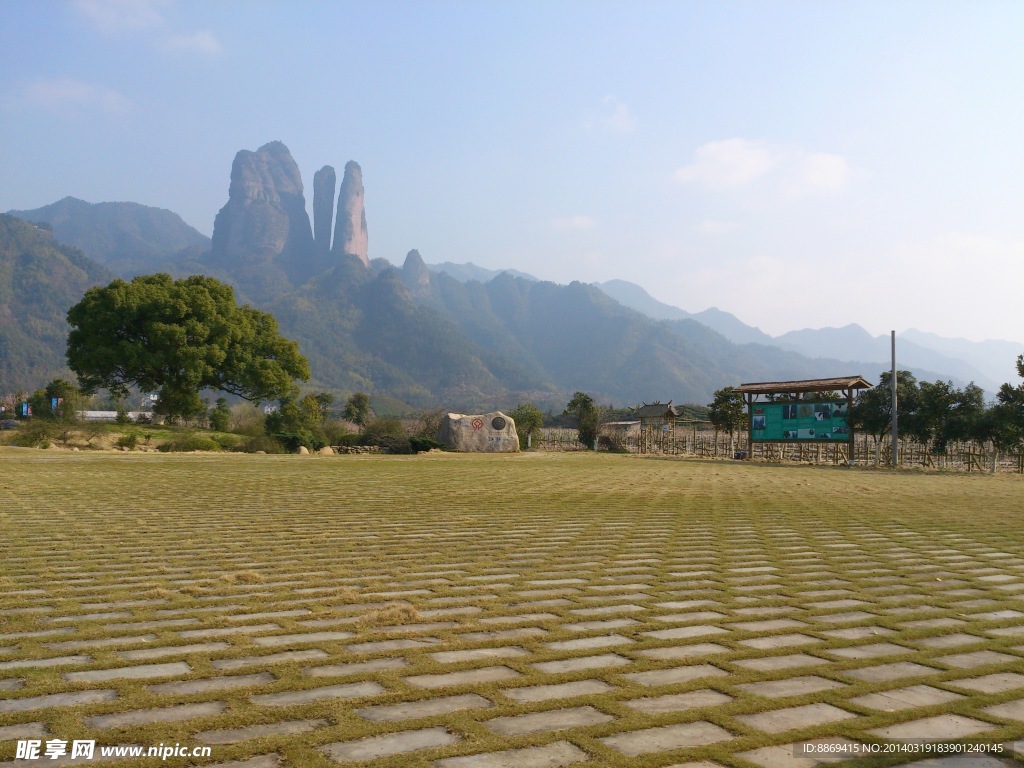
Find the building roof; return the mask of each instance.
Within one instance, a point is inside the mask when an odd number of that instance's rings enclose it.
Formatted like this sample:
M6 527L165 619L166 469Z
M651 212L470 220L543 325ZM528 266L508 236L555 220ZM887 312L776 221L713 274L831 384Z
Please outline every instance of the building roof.
M671 401L665 404L656 401L655 403L649 404L644 403L643 405L634 409L634 415L641 419L669 417L675 418L679 416L680 412L673 406Z
M734 388L735 392L746 394L781 394L799 392L814 392L870 388L871 384L861 376L841 377L794 381L774 382L746 383Z

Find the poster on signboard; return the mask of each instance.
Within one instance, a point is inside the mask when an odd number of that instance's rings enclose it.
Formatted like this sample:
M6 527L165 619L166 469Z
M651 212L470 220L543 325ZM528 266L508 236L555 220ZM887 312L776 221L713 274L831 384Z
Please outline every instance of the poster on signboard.
M804 401L797 403L763 403L753 405L751 409L751 433L753 441L788 441L821 442L848 441L850 437L848 418L848 402L826 401L818 402Z

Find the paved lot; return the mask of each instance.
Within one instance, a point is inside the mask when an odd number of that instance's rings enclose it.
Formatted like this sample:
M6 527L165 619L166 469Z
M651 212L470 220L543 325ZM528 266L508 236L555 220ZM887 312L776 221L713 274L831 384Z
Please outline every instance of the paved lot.
M608 458L590 463L579 457L501 461L269 457L23 458L0 457L9 508L2 513L4 578L0 609L0 767L32 765L14 758L14 739L95 739L100 743L210 745L211 758L119 761L125 765L322 766L370 764L469 768L610 765L715 767L831 765L857 745L907 744L870 764L911 764L918 768L998 768L1023 757L1024 699L1024 552L1019 531L999 533L1008 516L1024 514L1024 484L1008 478L986 502L980 486L949 485L950 508L927 510L930 496L908 485L926 504L902 516L867 489L880 474ZM813 481L826 482L830 507L848 512L817 516L806 501L790 512L749 507L743 493L777 492ZM923 739L1001 744L1000 754L944 757L924 751ZM609 481L648 483L650 497L603 498L577 476L586 472ZM956 521L955 506L973 515L972 499L999 506L989 522ZM817 751L803 755L797 745L810 741ZM40 766L82 762L40 759ZM19 485L16 470L34 474Z

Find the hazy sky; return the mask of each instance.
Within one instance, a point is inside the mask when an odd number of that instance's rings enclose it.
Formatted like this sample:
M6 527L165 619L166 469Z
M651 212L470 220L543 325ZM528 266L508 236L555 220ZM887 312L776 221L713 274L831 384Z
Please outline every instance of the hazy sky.
M226 198L233 154L279 138L289 147L302 172L310 212L312 175L320 166L356 160L363 166L371 255L401 264L408 249L418 248L427 262L470 261L491 268L516 268L556 282L626 279L641 284L656 298L694 312L715 305L770 333L857 322L876 334L913 326L952 337L1024 339L1024 2L1003 2L724 2L562 1L289 2L168 0L9 0L0 32L0 210L36 208L70 195L92 202L131 201L171 209L206 235Z

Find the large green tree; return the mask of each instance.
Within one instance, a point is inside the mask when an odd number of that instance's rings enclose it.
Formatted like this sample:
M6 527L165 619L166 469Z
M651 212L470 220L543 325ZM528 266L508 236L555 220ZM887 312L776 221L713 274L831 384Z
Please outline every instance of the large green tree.
M733 387L725 387L714 392L714 399L708 406L708 417L715 429L728 433L731 440L734 433L742 431L746 425L747 421L746 408L743 395L735 391Z
M265 429L268 435L277 440L290 450L295 450L302 446L314 449L318 449L328 444L327 437L323 430L323 426L334 398L330 393L310 393L300 399L292 397L282 398L278 408L266 416Z
M362 431L374 415L370 405L370 398L366 393L360 392L355 392L346 401L343 412L344 417L358 426Z
M876 464L881 462L881 454L883 437L891 432L892 421L891 372L887 371L880 374L879 382L875 387L860 391L852 406L850 419L851 425L857 430L865 432L874 436L876 449ZM914 429L919 418L919 391L917 379L910 371L899 370L897 374L897 400L898 426L901 434L908 434Z
M525 449L528 445L532 445L531 436L540 434L541 427L543 426L544 416L542 412L530 402L519 403L509 414L516 426L521 448Z
M980 425L985 408L983 391L972 383L961 389L956 387L950 382L937 381L933 382L919 382L919 405L916 418L912 420L908 432L919 442L928 446L936 454L945 454L949 442L976 439L979 435Z
M196 275L177 281L165 273L138 277L129 282L116 280L105 287L90 289L79 303L68 311L67 319L72 329L68 337L67 360L86 393L105 386L116 396L124 396L132 384L144 391L158 391L157 411L172 417L193 415L206 410L198 394L204 387L224 391L254 402L288 398L295 393L295 379L308 380L310 367L294 342L280 336L274 316L236 303L233 288L211 277Z
M565 414L574 414L576 417L579 441L585 445L588 449L593 447L594 443L597 438L600 427L600 410L590 395L577 391L566 407Z
M997 402L987 412L982 429L987 437L992 440L997 450L1006 451L1024 451L1024 381L1014 386L1006 382L1001 386L996 396ZM1024 380L1024 355L1018 357L1016 364L1019 376Z

